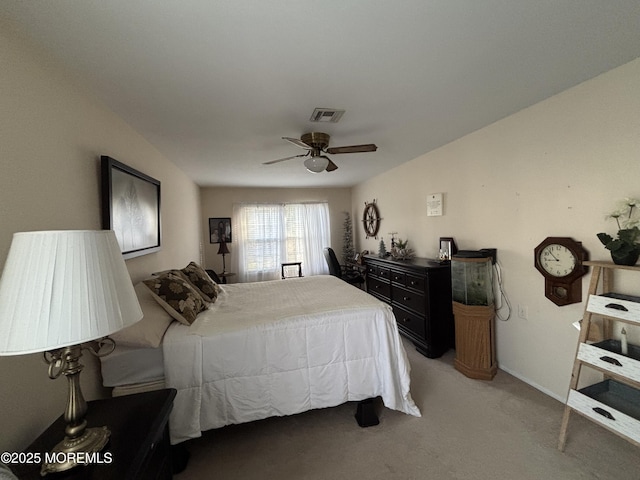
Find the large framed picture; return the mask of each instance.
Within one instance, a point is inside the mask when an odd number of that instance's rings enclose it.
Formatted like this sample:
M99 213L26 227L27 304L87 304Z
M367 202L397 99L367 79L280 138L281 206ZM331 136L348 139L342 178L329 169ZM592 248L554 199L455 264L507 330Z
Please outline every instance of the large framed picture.
M232 242L232 237L231 218L227 217L220 218L209 218L210 242L213 244L222 242L228 243Z
M156 252L161 249L161 219L160 215L161 197L161 185L159 181L122 163L108 156L101 156L102 195L102 228L114 231L124 257L126 259Z

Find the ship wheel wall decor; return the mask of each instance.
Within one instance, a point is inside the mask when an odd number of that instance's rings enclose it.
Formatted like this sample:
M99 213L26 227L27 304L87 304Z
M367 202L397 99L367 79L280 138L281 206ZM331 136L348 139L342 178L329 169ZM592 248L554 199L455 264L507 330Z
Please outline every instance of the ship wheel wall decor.
M370 203L365 202L365 206L363 214L363 224L367 239L371 237L377 238L377 234L379 230L380 222L381 218L374 198L374 201Z

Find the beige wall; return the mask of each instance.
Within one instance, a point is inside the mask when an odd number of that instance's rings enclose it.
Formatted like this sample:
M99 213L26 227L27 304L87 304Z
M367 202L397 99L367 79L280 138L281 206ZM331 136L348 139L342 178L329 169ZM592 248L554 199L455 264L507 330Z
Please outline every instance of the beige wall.
M454 236L461 249L496 247L503 272L504 287L514 309L519 305L528 307L528 321L513 315L507 322L497 322L498 359L500 366L559 399L565 396L578 334L570 324L582 316L583 304L557 307L543 296L543 279L533 267L533 248L547 236L570 236L583 242L594 260L608 257L594 235L600 231L613 231L613 225L603 218L623 196L640 196L640 60L635 61L476 132L352 189L260 189L208 188L200 192L194 183L102 104L80 90L76 81L0 23L0 250L0 269L4 262L14 231L50 229L100 229L99 155L109 155L162 181L163 191L163 251L126 262L134 282L152 271L182 266L204 253L206 265L219 271L222 261L208 240L208 217L231 216L234 201L284 202L328 200L331 207L332 245L341 248L343 211L351 209L358 249L378 250L378 240L364 238L360 221L364 202L376 198L383 218L380 231L389 245L386 232L397 231L420 256L435 257L439 236ZM2 406L0 451L22 449L62 411L67 389L63 380L49 381L39 355L0 358L0 402ZM84 356L83 388L88 400L102 395L96 361ZM426 217L427 194L444 192L445 216ZM637 279L627 278L622 289L640 291Z
M497 353L499 366L559 399L566 396L578 334L571 324L582 317L584 304L558 307L545 298L543 277L534 269L533 248L548 236L568 236L582 242L594 260L611 259L595 236L600 231L615 232L614 222L605 220L605 214L613 210L615 202L626 197L640 197L640 58L427 154L354 188L351 202L356 221L362 218L362 202L376 199L382 217L381 232L397 231L420 256L436 257L439 236L453 236L461 249L497 248L503 276L504 288L514 310L508 322L497 321ZM444 216L426 217L427 194L444 193ZM365 240L359 227L357 248L378 251L378 240ZM640 278L633 277L620 287L640 293ZM528 307L528 319L517 318L517 305ZM588 289L588 276L583 281L583 293ZM383 234L388 248L388 235Z
M218 244L209 244L209 234L208 219L219 217L232 217L233 204L245 202L271 203L284 203L326 201L329 203L332 246L339 256L342 249L345 216L343 212L351 211L351 190L347 188L307 188L301 189L257 188L230 188L210 187L201 189L201 215L202 230L201 234L204 247L205 266L218 272L222 271L222 256L217 254ZM226 255L225 260L228 270L232 258ZM232 242L229 246L232 256L234 247ZM233 276L228 280L233 283Z
M56 229L100 229L99 155L107 154L162 181L163 251L126 261L132 278L136 282L155 270L185 266L189 261L198 259L200 237L199 189L186 176L120 119L89 95L84 94L75 81L44 56L28 47L8 26L0 23L0 212L0 270L5 261L13 233L18 231ZM0 357L0 403L3 412L0 418L0 451L21 449L30 443L49 423L63 412L66 398L66 379L49 380L40 354L14 357ZM83 392L88 400L104 395L96 359L87 354L82 359L86 367L82 375Z

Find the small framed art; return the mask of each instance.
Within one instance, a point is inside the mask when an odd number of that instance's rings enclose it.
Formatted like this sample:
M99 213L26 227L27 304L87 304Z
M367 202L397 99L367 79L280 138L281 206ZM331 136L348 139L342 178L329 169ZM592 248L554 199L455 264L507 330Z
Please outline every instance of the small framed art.
M452 256L457 253L457 247L455 242L452 237L440 237L439 242L439 260L443 261L447 261L451 260Z
M227 217L220 218L209 218L210 242L213 244L223 242L228 243L232 242L232 235L231 218Z
M440 193L429 194L427 200L427 216L443 216L443 195L444 194Z

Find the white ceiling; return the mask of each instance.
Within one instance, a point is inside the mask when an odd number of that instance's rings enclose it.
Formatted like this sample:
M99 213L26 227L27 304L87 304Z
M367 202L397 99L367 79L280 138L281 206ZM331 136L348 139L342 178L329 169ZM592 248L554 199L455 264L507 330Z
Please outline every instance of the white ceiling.
M0 15L74 72L98 97L200 185L299 187L349 186L383 172L610 69L640 57L640 0L135 0L1 0ZM305 152L280 137L297 137L312 130L331 134L331 146L377 143L378 152L330 156L340 169L330 173L307 173L300 158L265 167L262 162ZM315 106L347 110L339 124L313 124L308 121Z

